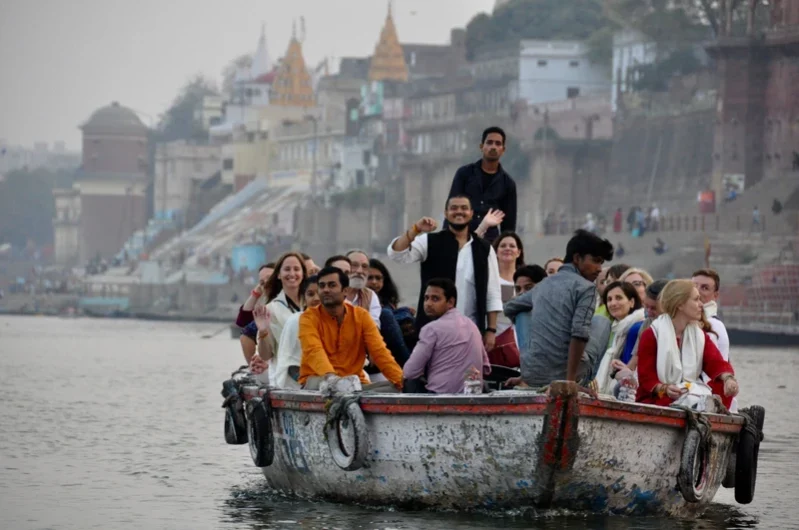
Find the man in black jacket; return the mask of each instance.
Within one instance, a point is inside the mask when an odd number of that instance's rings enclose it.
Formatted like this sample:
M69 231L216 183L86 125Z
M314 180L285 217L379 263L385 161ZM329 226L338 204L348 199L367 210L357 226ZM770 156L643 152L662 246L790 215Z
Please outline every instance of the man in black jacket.
M515 231L517 220L517 198L515 181L504 170L499 161L505 150L506 134L500 127L490 127L483 132L480 146L483 155L481 160L459 168L454 177L449 197L463 195L470 198L474 212L470 227L475 232L490 209L499 209L505 215L499 227L490 227L483 237L490 242L496 239L501 231Z
M425 216L415 223L402 235L393 240L387 250L389 258L398 263L420 263L421 285L426 285L432 278L447 278L455 282L458 291L457 307L460 312L475 323L483 336L486 350L490 352L495 346L497 318L502 309L502 303L498 263L495 251L489 243L468 229L473 213L469 197L456 196L447 200L445 211L448 227L436 233L437 224L435 220ZM423 309L424 295L423 290L420 294L416 320L417 332L430 321Z

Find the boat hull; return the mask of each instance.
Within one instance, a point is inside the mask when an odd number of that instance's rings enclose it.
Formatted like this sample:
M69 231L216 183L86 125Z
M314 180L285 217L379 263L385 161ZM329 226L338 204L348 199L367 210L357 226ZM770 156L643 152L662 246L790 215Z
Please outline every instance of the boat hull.
M335 463L325 437L325 401L318 393L272 391L270 395L272 427L275 438L273 463L262 470L270 487L285 494L371 504L449 509L568 508L602 513L692 515L700 512L710 502L724 477L734 439L742 426L740 417L709 415L712 426L705 494L699 503L686 503L676 483L685 432L685 412L658 407L573 397L560 400L527 392L504 392L478 396L362 395L359 403L365 419L369 451L364 467L346 472Z

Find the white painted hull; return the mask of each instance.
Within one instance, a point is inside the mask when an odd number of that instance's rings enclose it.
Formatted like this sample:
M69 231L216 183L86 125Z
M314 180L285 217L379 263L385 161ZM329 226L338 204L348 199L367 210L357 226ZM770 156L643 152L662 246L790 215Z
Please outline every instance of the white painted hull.
M505 392L479 396L364 395L360 403L367 425L370 451L364 468L347 472L336 466L324 437L325 416L322 398L315 393L274 391L271 395L275 454L273 464L262 469L269 485L281 493L359 503L449 509L552 507L627 514L654 513L684 516L700 512L712 499L723 478L733 442L742 422L738 417L714 416L708 487L701 503L686 503L676 485L684 433L684 412L658 407L579 399L579 420L575 422L577 436L568 436L570 447L554 445L546 427L552 416L552 399L525 392Z

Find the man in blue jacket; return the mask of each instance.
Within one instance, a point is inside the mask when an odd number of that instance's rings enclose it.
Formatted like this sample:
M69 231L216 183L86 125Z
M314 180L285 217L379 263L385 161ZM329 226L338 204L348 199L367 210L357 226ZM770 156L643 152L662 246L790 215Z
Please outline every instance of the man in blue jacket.
M459 168L454 177L449 196L469 196L474 212L474 216L471 222L470 230L475 232L489 210L500 210L504 215L499 227L490 227L483 237L492 243L502 231L515 231L517 220L517 198L515 181L505 171L499 161L505 151L506 134L500 127L489 127L483 132L480 146L482 153L482 159L476 162Z

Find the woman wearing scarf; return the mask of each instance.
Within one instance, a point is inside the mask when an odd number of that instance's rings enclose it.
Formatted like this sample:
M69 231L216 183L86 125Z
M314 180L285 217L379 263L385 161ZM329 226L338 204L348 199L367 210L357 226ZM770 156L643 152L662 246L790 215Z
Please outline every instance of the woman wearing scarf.
M694 407L701 411L706 398L714 392L701 378L703 370L712 382L719 382L723 389L722 401L727 408L739 390L732 366L723 357L705 330L710 328L705 317L699 292L690 280L675 280L668 283L660 294L660 305L663 312L641 336L638 352L638 364L639 386L636 401L663 406L675 404Z
M620 360L626 365L630 359L623 358L624 348L627 336L634 324L643 321L645 317L643 307L637 291L632 284L616 281L607 286L603 296L603 303L607 308L612 321L610 339L609 344L601 360L596 378L598 393L612 395L616 384L613 375L613 361Z
M279 259L275 270L266 283L264 290L268 301L265 307L257 307L253 314L258 330L258 338L257 354L251 362L251 368L256 375L261 375L264 361L269 367L275 363L279 353L278 345L285 323L292 315L301 311L301 286L307 277L305 263L301 254L294 252L288 252ZM270 369L269 380L270 384L274 385L274 375Z

